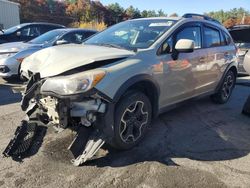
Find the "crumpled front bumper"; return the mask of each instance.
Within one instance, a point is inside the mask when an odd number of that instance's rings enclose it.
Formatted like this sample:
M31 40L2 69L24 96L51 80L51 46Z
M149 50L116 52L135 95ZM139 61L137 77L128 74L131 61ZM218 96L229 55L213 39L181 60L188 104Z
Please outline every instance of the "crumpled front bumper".
M45 80L41 80L39 74L34 74L31 78L28 83L22 99L21 106L22 110L26 112L27 116L27 126L31 122L35 123L37 122L41 122L45 125L54 125L62 129L73 127L76 132L76 136L69 148L75 157L71 162L76 166L78 166L95 156L94 155L105 142L112 140L113 130L113 119L114 105L98 94L98 91L91 92L82 96L56 97L43 94L39 91ZM7 150L11 150L11 144L15 148L19 148L18 144L22 144L25 137L16 137L16 135L9 145ZM12 151L4 156L9 156L13 154L22 156L22 152ZM20 135L28 135L25 128L21 131L25 132ZM35 132L32 136L36 136ZM32 144L31 140L30 144ZM26 144L26 148L28 148Z

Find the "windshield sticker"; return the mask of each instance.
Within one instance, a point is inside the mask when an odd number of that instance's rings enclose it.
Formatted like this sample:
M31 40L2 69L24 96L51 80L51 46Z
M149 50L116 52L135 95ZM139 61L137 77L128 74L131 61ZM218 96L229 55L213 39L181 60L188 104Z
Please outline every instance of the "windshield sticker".
M173 21L167 21L167 22L153 23L150 24L149 27L162 27L160 26L168 27L173 25Z

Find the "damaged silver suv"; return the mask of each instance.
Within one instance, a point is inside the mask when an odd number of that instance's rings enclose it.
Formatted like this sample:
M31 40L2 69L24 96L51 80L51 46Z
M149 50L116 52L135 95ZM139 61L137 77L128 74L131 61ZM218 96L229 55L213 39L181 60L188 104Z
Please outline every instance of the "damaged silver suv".
M83 45L67 45L57 46L42 50L25 59L21 68L22 75L30 79L24 92L21 107L27 114L27 118L17 130L13 139L4 152L5 156L19 155L30 147L37 124L41 122L45 125L53 125L61 129L72 128L77 132L76 137L69 148L74 155L73 164L77 166L92 158L97 151L105 142L118 149L129 149L136 145L144 136L152 119L176 104L199 96L210 95L214 102L222 104L228 102L233 90L237 73L236 48L227 30L217 21L205 16L194 14L187 14L179 18L148 18L125 21L109 28L87 40Z

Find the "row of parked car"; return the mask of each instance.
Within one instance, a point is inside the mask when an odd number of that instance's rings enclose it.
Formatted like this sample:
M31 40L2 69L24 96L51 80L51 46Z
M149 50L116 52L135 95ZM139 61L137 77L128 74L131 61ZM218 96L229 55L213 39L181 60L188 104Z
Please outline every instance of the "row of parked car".
M86 39L98 31L85 29L67 28L61 25L48 23L26 23L8 29L2 32L0 36L0 77L8 80L9 78L16 77L21 78L19 79L24 80L20 72L21 64L24 59L34 53L42 49L54 46L72 43L78 44L82 44L84 41Z
M126 21L113 26L85 40L83 44L74 44L58 45L66 43L80 43L96 31L87 31L88 35L85 37L79 34L79 30L59 29L45 34L21 45L30 46L37 52L22 60L25 56L19 56L13 62L20 62L21 66L19 73L25 78L29 80L23 94L21 106L28 116L16 133L16 135L7 147L4 153L5 156L19 155L29 147L33 136L38 122L47 125L54 125L60 129L72 128L78 132L70 148L75 158L72 162L77 166L89 160L103 144L107 143L118 149L130 149L141 141L150 125L152 119L169 109L187 100L203 96L211 96L212 101L219 104L228 102L235 86L238 66L237 48L228 30L216 20L206 16L194 14L186 14L181 17L157 18L145 18ZM2 61L17 56L17 46L13 46L8 49L14 53L2 53ZM7 64L1 64L2 75L8 74ZM238 38L237 42L240 49L246 41ZM73 40L63 37L74 32L78 33L72 35ZM46 47L50 47L37 51L35 45ZM231 29L232 33L236 32L236 28Z

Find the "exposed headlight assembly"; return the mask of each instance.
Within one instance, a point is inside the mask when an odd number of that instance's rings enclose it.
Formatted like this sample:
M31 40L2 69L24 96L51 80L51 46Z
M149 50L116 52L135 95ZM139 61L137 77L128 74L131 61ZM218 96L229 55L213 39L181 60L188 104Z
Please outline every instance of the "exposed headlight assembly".
M91 89L96 85L105 77L106 73L105 71L99 70L91 70L93 71L89 71L75 74L67 76L61 76L47 79L44 83L41 88L41 92L44 93L48 92L52 92L59 95L70 95L74 94L83 93Z

